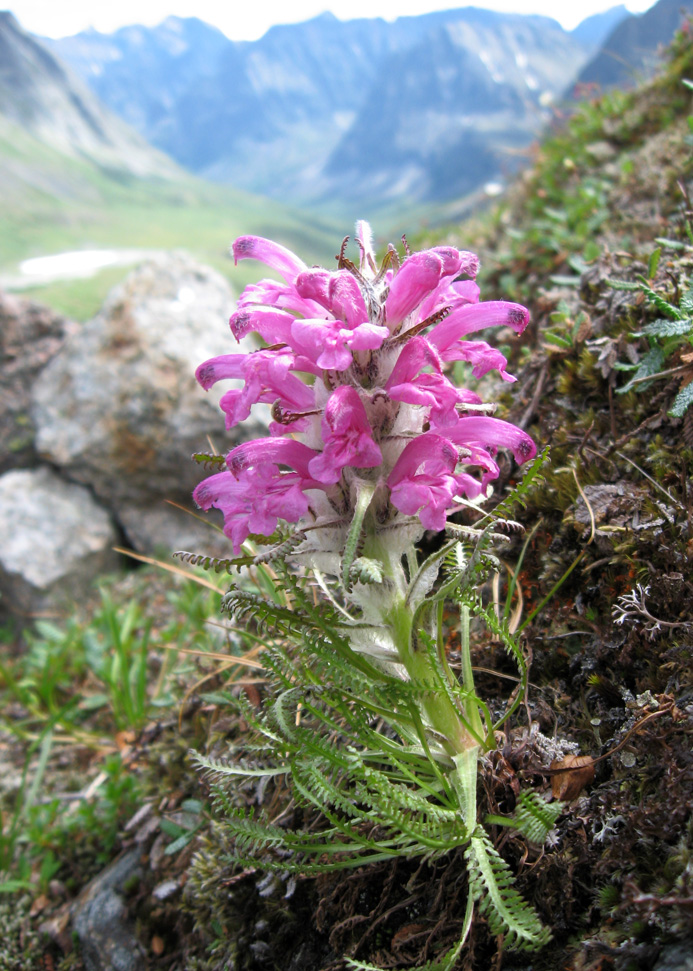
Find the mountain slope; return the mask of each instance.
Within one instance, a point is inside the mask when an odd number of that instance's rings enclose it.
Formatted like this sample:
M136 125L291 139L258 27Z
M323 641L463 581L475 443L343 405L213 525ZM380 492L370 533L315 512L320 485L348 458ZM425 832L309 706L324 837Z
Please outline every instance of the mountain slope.
M164 42L174 28L190 65L196 64L189 23L171 18L157 29L129 28L97 41L93 33L55 42L55 46L115 110L123 110L149 139L199 175L300 204L339 204L353 215L352 202L372 205L382 194L359 191L359 185L373 179L375 162L384 170L376 177L390 186L402 185L414 200L436 198L471 183L472 178L448 178L456 154L487 158L489 170L498 173L497 146L527 144L546 121L545 105L562 91L588 55L583 46L552 20L498 14L469 7L386 22L378 19L342 21L327 13L304 23L273 27L257 42L238 44L220 40L197 74L179 70ZM416 90L433 100L421 110L440 116L438 128L456 133L441 148L434 139L420 143L420 112L408 118L396 93ZM471 113L469 99L440 98L440 88L466 90L464 72L471 72L482 100L475 101ZM400 178L400 146L415 144L412 166L431 170L427 177ZM383 138L362 137L378 122L378 112L393 138L382 158ZM145 71L142 51L157 52L156 62ZM490 114L494 124L481 124L480 134L467 134ZM438 54L434 64L429 52L434 46ZM440 160L440 154L451 154L450 162ZM92 50L91 63L83 52Z
M129 26L107 35L93 29L57 41L46 39L42 42L51 49L79 75L99 98L150 142L168 151L166 132L170 125L171 108L193 82L214 73L221 52L236 46L217 29L195 18L182 19L170 16L154 30L137 26ZM134 98L134 83L139 87Z
M464 195L485 182L500 178L516 166L513 151L527 145L549 119L548 108L564 77L571 75L581 63L582 54L557 23L546 18L500 15L487 11L467 9L464 19L442 25L410 50L393 55L384 62L361 111L328 162L325 173L333 180L327 191L335 191L338 184L355 195L365 179L372 188L390 198L403 193L428 201Z
M571 32L572 37L587 47L598 49L604 42L615 27L623 20L630 15L625 5L621 4L600 13L595 14L586 18L575 28Z
M332 257L335 229L287 207L225 186L208 184L190 175L99 104L98 100L59 63L54 54L23 32L10 14L0 14L0 271L15 278L19 260L74 249L109 248L184 248L220 269L229 271L228 244L237 235L253 232L282 240L286 245L306 251L317 261ZM242 266L239 278L250 278Z
M660 60L659 52L663 46L669 44L682 21L682 11L693 11L693 0L660 0L642 15L630 14L613 29L597 54L587 62L578 75L577 84L597 84L603 87L630 87L639 79L652 76Z
M102 106L90 90L49 51L21 29L12 14L0 11L0 115L36 137L41 142L67 155L87 157L101 165L111 166L138 175L174 176L178 169L172 161L153 149L120 119Z

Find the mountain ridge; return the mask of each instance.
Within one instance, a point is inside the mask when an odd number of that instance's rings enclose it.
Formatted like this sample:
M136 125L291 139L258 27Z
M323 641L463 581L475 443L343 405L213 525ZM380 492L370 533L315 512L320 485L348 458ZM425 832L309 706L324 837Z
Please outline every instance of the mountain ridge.
M133 123L148 139L198 175L301 205L339 205L344 211L359 201L376 204L382 193L357 188L370 178L389 187L388 200L397 184L407 189L408 202L430 201L473 186L470 179L448 179L455 155L484 156L489 179L501 177L508 164L503 155L506 146L527 145L550 118L549 106L571 80L588 55L586 48L551 18L499 13L481 8L468 7L387 21L377 18L342 21L325 13L301 24L276 25L256 42L235 42L209 33L213 28L196 24L205 44L215 43L201 71L191 72L202 56L194 53L188 21L170 17L158 28L137 28L138 51L130 52L129 27L108 35L75 36L50 45L77 68L103 100ZM466 107L467 120L464 124L456 107L449 128L459 136L456 146L446 134L444 150L433 143L418 146L411 179L394 167L382 172L385 155L397 166L400 154L372 136L384 85L390 100L381 113L397 120L397 130L390 133L393 147L416 140L416 128L396 103L396 90L429 92L431 97L448 86L448 75L463 90L460 61L471 67L486 100ZM351 141L360 143L364 162L360 171L346 171L340 162ZM182 42L179 50L163 50L163 38L175 29ZM421 56L429 39L434 39L442 61ZM158 61L144 73L141 66L158 51ZM450 155L450 163L439 165L441 151ZM512 77L500 85L496 78L506 72ZM471 133L475 125L491 135ZM440 114L440 104L429 109Z

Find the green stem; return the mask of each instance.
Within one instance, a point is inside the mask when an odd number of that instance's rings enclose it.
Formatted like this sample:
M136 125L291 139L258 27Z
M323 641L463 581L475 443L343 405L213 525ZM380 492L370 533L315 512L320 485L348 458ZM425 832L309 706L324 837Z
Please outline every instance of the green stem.
M436 679L431 660L427 651L412 627L412 612L403 600L392 607L387 619L391 627L399 656L413 682L425 685L433 685ZM445 750L453 757L469 748L478 749L478 743L465 725L459 711L453 702L444 692L431 689L424 692L422 696L423 708L433 729L443 737ZM430 610L419 616L430 615Z

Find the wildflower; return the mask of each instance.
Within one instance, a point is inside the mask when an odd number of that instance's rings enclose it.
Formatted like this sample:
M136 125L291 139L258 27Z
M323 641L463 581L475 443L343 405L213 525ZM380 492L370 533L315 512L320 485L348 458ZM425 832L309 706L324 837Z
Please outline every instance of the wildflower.
M449 361L468 361L476 378L496 369L504 380L513 382L503 355L483 341L466 339L486 327L506 326L521 334L530 318L523 306L501 301L480 302L475 277L479 264L474 254L448 247L436 247L399 258L392 246L378 269L367 224L358 223L359 267L341 254L335 272L310 267L281 245L252 235L238 238L233 245L234 259L257 259L279 274L284 281L266 280L246 288L229 323L238 341L253 330L268 346L246 355L223 355L202 363L196 374L205 390L222 379L241 379L244 387L231 389L220 399L228 429L247 418L256 403L272 404L271 437L235 447L226 458L226 469L199 484L193 496L202 508L220 508L236 554L247 535L271 536L280 520L310 527L312 549L338 555L364 490L372 503L372 533L380 536L406 530L409 541L427 529L441 530L460 497L473 499L485 493L500 471L494 457L499 448L509 448L519 463L533 457L537 449L527 433L486 413L493 410L473 390L456 387L444 371Z

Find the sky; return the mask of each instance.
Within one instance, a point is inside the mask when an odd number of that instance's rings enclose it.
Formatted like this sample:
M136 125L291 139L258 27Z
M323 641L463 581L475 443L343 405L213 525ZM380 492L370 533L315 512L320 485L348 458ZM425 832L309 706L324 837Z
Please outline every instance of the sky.
M390 20L398 16L413 15L471 5L507 12L543 14L559 20L566 29L571 29L586 17L619 4L621 0L564 0L558 5L555 0L461 0L453 3L448 0L345 0L212 0L119 0L105 3L92 0L6 0L10 9L25 30L37 35L57 38L80 32L91 26L104 33L110 33L122 26L134 24L154 26L170 15L185 17L195 16L219 28L232 40L256 40L274 24L298 22L309 19L329 9L341 20L363 17L381 17ZM632 13L642 12L653 4L654 0L622 0Z

